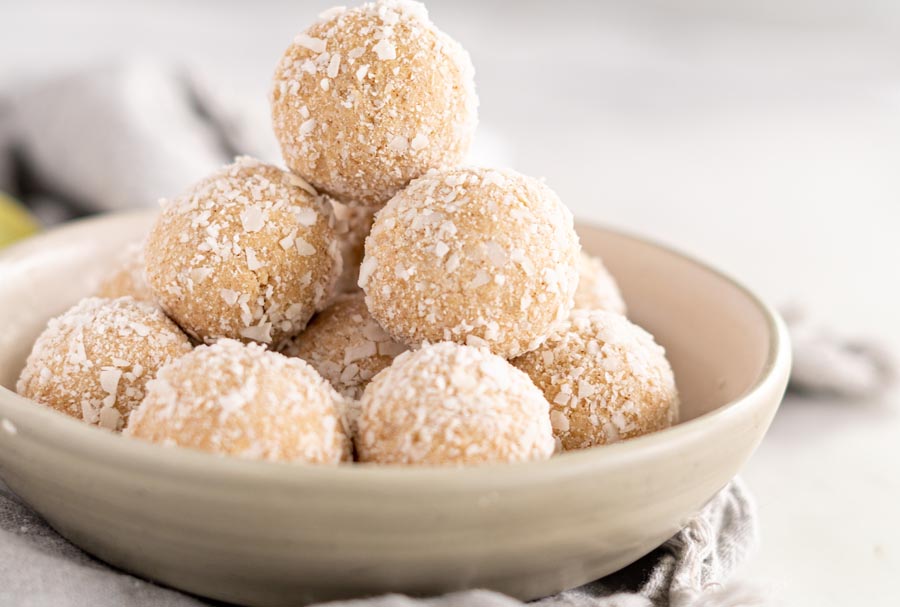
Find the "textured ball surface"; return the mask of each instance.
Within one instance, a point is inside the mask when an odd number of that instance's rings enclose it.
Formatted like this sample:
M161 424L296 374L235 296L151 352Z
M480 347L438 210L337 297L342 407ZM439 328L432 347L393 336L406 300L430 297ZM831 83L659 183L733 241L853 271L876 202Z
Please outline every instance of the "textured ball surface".
M335 217L335 231L342 259L343 269L335 288L335 293L350 293L359 291L358 282L359 271L364 254L364 246L365 240L371 230L375 214L380 207L366 207L345 205L336 201L331 201Z
M146 278L145 269L146 265L143 251L144 247L143 243L134 243L125 248L114 270L103 279L98 286L96 293L97 297L114 299L119 297L130 296L142 301L155 302L154 297Z
M551 189L539 181L511 171L461 168L428 173L397 195L378 214L367 242L359 280L372 316L397 340L410 345L443 340L484 347L507 359L537 347L570 312L577 283L576 261L580 247L571 215Z
M391 366L376 376L367 387L361 401L356 447L360 461L387 464L425 465L458 465L529 461L549 458L555 449L546 400L526 375L502 359L484 350L443 342L399 355Z
M568 321L550 336L539 348L512 361L515 366L527 373L544 394L551 406L550 419L556 436L565 450L585 448L615 442L667 428L677 420L679 402L674 377L663 348L656 343L651 335L619 314L597 310L575 310Z
M321 20L296 37L277 66L271 97L273 124L287 166L339 201L380 206L412 180L431 168L459 164L469 149L477 121L477 99L474 86L474 70L469 57L459 44L435 28L422 4L405 0L381 0L350 9L332 9Z
M165 445L186 447L219 454L274 461L298 461L322 464L336 464L349 458L350 446L340 414L340 396L305 362L269 351L257 344L246 345L234 340L223 339L211 346L201 346L183 358L161 369L156 379L148 384L146 397L133 414L125 433L134 437Z
M615 278L608 271L600 258L582 252L578 259L578 271L579 275L578 284L574 298L574 309L594 309L605 310L625 315L626 311L626 306Z
M297 356L306 361L327 380L345 397L359 399L368 381L383 369L389 366L395 357L405 351L406 347L393 340L371 317L366 307L362 293L339 295L330 306L315 316L305 331L291 341L283 351L289 356Z
M37 340L17 383L17 390L19 394L89 423L113 430L121 430L136 407L144 397L146 384L164 364L190 352L191 345L187 336L154 305L128 297L116 299L86 298L61 316L50 320L47 327Z
M330 205L302 180L273 166L248 158L242 158L201 181L182 196L166 203L148 238L145 249L147 279L158 302L169 315L194 337L209 342L221 337L276 344L302 330L316 310L324 306L342 269Z

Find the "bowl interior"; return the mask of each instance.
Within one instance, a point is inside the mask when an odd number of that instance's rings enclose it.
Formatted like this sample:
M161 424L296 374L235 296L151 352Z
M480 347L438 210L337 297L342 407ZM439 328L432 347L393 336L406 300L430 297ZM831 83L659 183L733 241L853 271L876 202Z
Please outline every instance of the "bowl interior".
M712 411L748 392L759 379L768 363L772 346L770 321L761 305L739 285L701 264L658 245L608 229L582 224L577 227L585 250L601 257L622 288L630 319L649 330L664 347L673 366L682 401L681 421L686 421ZM62 312L89 293L104 274L110 270L124 246L143 237L153 216L152 212L141 212L81 221L41 237L34 238L6 252L0 262L0 311L0 385L12 391L33 343L46 324L47 319Z

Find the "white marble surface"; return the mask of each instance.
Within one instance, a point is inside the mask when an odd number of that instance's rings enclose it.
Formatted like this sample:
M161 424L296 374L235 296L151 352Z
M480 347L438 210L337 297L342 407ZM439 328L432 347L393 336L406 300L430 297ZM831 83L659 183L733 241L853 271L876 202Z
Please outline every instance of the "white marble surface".
M803 302L825 323L842 330L877 335L900 351L900 283L896 267L900 259L900 5L890 2L740 1L723 6L711 0L620 2L468 2L430 2L434 19L469 48L478 70L483 123L510 145L494 153L507 154L517 169L546 177L577 215L657 237L731 272L775 303ZM761 505L763 546L740 577L769 588L779 603L796 606L900 604L900 523L895 514L900 504L900 393L877 402L855 404L789 399L745 474ZM330 2L130 2L41 0L4 4L0 59L0 85L94 61L135 54L160 55L191 64L225 90L264 112L266 87L276 59L297 29Z

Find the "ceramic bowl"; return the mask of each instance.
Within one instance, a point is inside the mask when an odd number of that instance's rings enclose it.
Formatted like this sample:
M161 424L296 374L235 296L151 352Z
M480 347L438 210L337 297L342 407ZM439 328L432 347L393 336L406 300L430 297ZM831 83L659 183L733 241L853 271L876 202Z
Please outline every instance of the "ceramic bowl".
M667 349L683 399L682 422L671 429L609 446L564 454L544 462L455 469L350 466L335 468L246 461L142 443L92 427L15 395L14 384L35 338L48 320L88 294L91 282L108 269L121 247L141 237L152 219L143 212L79 221L5 250L0 263L0 477L61 534L90 553L125 570L191 593L240 604L274 606L391 592L431 594L476 587L489 588L528 600L585 583L634 562L671 536L740 470L764 435L782 397L790 367L788 339L779 316L739 284L713 269L657 244L610 230L579 225L584 249L601 256L620 283L633 320L651 331Z

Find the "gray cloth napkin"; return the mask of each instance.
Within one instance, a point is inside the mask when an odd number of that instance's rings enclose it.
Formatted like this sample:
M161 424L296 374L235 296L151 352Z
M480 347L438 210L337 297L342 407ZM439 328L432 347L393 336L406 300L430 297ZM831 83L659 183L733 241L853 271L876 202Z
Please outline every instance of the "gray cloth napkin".
M534 603L533 607L733 607L763 604L761 598L745 587L726 586L729 575L756 543L756 516L753 501L740 481L735 480L719 493L680 532L651 554L619 572L589 584ZM0 483L0 605L22 607L196 607L210 604L198 599L139 579L112 568L86 554L63 539ZM429 599L415 599L394 595L351 601L329 603L328 607L521 607L523 603L494 592L475 590Z
M898 374L898 363L896 354L892 352L879 340L861 336L846 335L830 327L818 323L804 306L794 304L783 308L782 313L790 333L793 352L793 364L790 381L790 389L798 393L819 394L843 398L849 403L865 400L883 394L896 381Z
M87 213L156 205L158 198L175 196L204 175L233 160L236 155L250 155L265 161L280 163L280 153L271 127L267 100L246 98L235 92L226 92L194 71L164 62L145 58L88 68L33 82L8 82L0 88L0 190L15 195L48 225ZM469 163L503 166L511 164L511 149L503 138L482 127L469 157Z
M31 206L48 224L86 213L155 205L159 198L176 195L199 178L231 160L238 154L247 154L271 160L279 155L265 112L250 111L239 101L206 84L196 73L163 62L141 59L80 70L34 82L9 82L0 92L0 189L15 195Z

